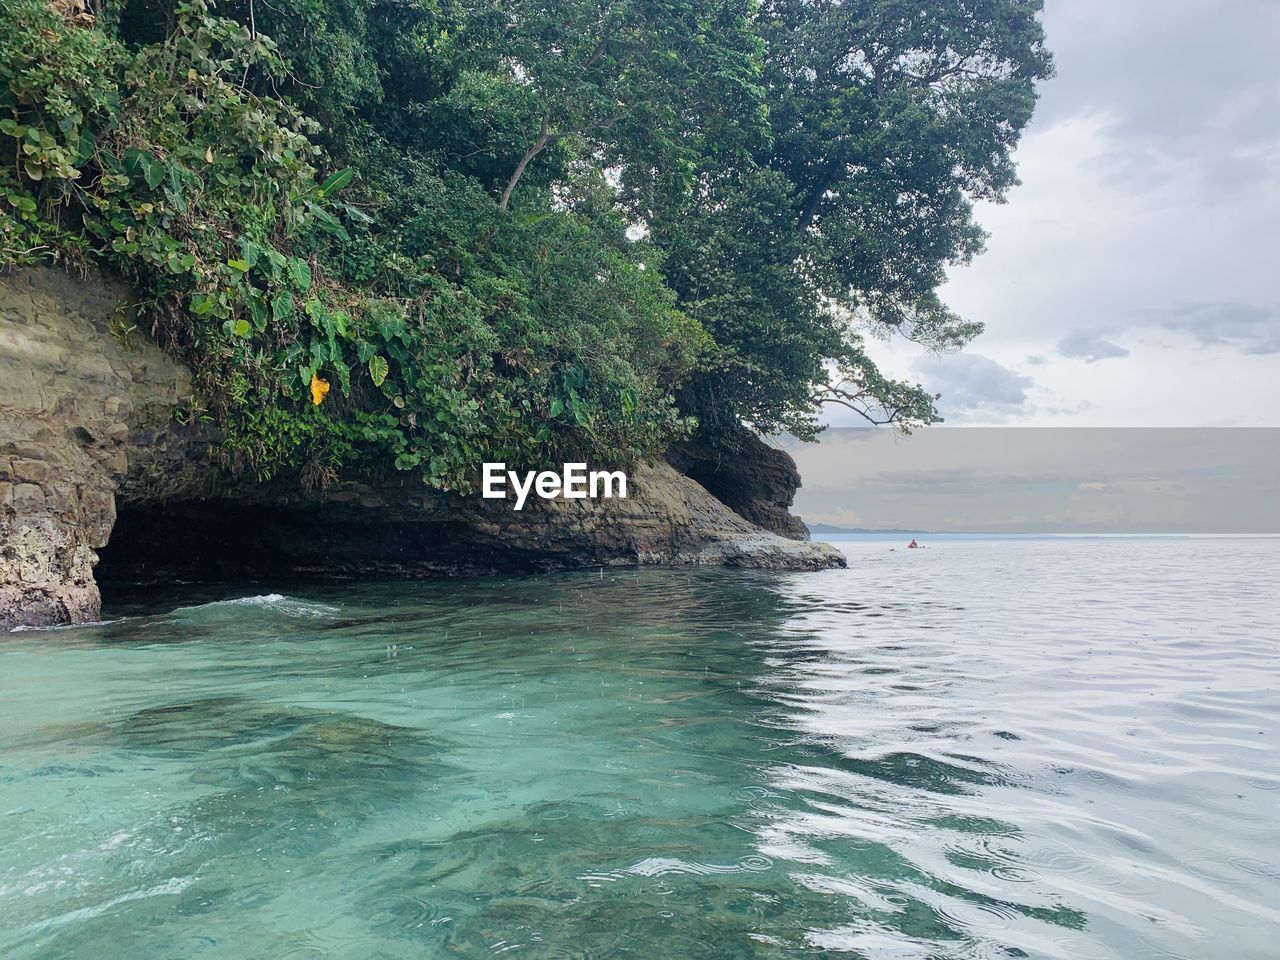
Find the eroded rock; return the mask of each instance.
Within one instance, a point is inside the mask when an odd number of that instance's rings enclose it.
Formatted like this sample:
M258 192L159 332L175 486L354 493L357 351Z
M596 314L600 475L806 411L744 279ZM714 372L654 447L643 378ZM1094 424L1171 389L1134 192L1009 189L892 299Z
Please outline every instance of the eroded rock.
M668 459L679 471L695 480L731 509L755 525L789 539L808 540L811 535L803 522L789 511L802 480L794 460L787 452L769 445L753 433L743 428L721 446L714 446L695 440L675 446L668 454Z
M144 338L134 335L127 343L108 329L128 300L128 289L96 278L88 283L54 270L26 270L0 278L0 625L76 623L98 618L101 603L93 574L95 551L107 542L115 520L115 489L126 473L128 440L132 427L152 421L171 422L173 408L190 393L190 373Z

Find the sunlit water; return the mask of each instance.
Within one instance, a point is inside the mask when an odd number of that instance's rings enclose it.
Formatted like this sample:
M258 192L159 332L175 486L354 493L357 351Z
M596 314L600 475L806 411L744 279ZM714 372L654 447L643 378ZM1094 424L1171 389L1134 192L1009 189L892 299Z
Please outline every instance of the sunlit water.
M405 958L516 956L692 960L834 956L869 958L1274 958L1280 955L1280 540L939 541L912 553L885 542L845 542L851 569L817 574L627 571L427 584L303 587L215 603L190 591L108 605L109 625L0 636L0 955L10 960Z

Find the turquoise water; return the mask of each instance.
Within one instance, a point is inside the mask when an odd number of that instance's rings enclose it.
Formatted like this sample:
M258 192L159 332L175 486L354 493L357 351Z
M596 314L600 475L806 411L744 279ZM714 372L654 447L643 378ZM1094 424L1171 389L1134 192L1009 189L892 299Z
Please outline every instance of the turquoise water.
M103 960L492 957L786 958L1274 958L1280 955L1280 540L946 541L911 554L882 542L844 542L851 569L803 575L642 570L441 583L245 590L154 595L108 605L113 624L0 637L0 957Z

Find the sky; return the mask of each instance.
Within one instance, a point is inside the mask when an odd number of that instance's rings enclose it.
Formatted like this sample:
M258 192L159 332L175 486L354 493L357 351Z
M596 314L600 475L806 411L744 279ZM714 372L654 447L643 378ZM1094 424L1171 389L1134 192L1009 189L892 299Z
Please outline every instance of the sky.
M870 351L886 372L943 393L939 405L947 423L903 438L888 430L830 430L816 446L786 442L805 479L794 508L804 519L852 527L1025 532L1280 532L1280 72L1280 0L1047 0L1044 21L1058 76L1042 85L1039 109L1016 153L1022 181L1003 205L982 205L976 215L990 234L987 252L951 275L942 296L961 316L986 323L986 332L962 353L935 357L906 342L872 342ZM834 412L832 426L858 425L856 416Z
M1280 0L1046 0L1045 26L1058 74L1042 86L1039 109L1016 154L1022 182L1003 205L983 204L977 217L991 235L987 251L970 266L953 270L943 298L964 317L986 323L985 333L961 354L934 357L905 342L873 343L870 351L885 371L943 393L939 406L948 424L973 425L1146 427L1280 426L1280 87L1275 64L1280 51ZM833 425L854 424L837 412Z

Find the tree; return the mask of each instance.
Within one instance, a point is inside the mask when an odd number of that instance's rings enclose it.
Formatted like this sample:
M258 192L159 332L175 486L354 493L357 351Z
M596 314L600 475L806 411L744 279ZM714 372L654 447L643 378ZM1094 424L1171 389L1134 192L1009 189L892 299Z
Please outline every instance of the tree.
M707 327L721 348L716 365L685 395L695 412L712 426L740 417L762 428L812 432L815 403L840 402L871 419L909 426L937 421L933 398L922 387L887 380L867 357L860 332L898 333L935 350L959 349L982 329L952 313L937 296L947 266L966 263L983 248L984 235L971 216L975 199L1001 201L1017 179L1011 153L1035 106L1035 82L1052 73L1035 0L766 0L755 21L765 45L764 76L771 131L770 148L729 169L715 158L703 165L701 190L688 202L664 209L654 235L679 255L669 256L669 278L687 309ZM723 262L731 248L734 265Z
M570 138L581 139L596 165L630 167L633 179L640 169L667 173L689 159L690 133L738 106L733 134L720 139L737 140L764 118L754 71L759 44L751 33L746 4L731 0L514 0L499 6L505 17L500 61L536 108L536 123L501 190L497 205L504 210L531 163L548 148ZM716 131L726 135L726 125L720 122Z

